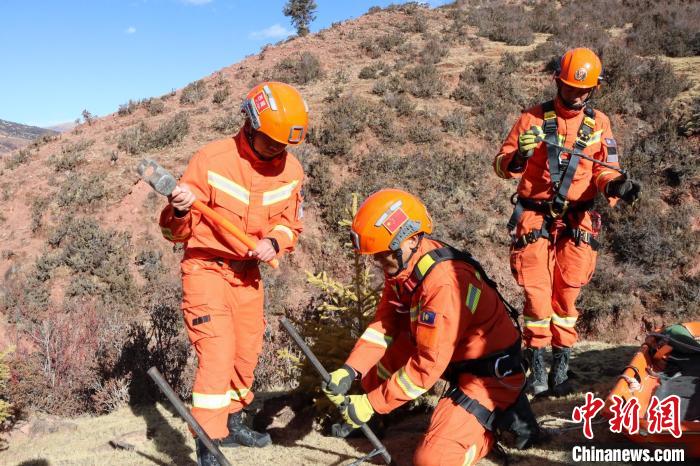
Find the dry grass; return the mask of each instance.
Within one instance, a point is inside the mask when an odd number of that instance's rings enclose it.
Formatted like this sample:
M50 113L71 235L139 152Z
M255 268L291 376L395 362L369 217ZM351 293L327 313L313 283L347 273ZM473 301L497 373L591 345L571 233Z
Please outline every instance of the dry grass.
M77 466L101 464L138 465L166 464L193 465L195 461L193 444L185 423L162 405L134 410L123 408L107 416L95 417L81 417L70 420L60 431L30 438L17 429L10 440L10 448L3 453L3 464L68 464ZM312 423L305 411L297 409L298 415L288 406L290 398L277 398L265 406L277 405L276 412L268 413L273 419L268 428L273 438L274 446L259 450L246 448L228 449L223 451L234 464L316 465L347 464L368 452L369 444L363 440L344 440L325 437L312 428ZM617 346L596 342L583 342L576 347L572 367L577 376L575 386L581 391L562 399L546 399L535 401L532 406L541 422L550 429L573 427L568 421L573 407L581 403L585 391L592 390L599 396L604 397L637 348L632 346ZM570 454L572 446L585 444L579 428L555 432L553 439L544 446L523 452L508 450L511 465L540 466L571 464ZM412 452L428 422L428 414L417 414L404 417L388 428L384 441L389 451L393 453L398 465L409 465ZM618 447L633 446L622 437L613 437L602 424L594 427L596 441L592 444L598 447L614 445ZM479 463L483 466L502 465L502 459L493 453ZM108 444L113 439L134 446L134 451L116 450ZM273 394L258 397L272 399Z

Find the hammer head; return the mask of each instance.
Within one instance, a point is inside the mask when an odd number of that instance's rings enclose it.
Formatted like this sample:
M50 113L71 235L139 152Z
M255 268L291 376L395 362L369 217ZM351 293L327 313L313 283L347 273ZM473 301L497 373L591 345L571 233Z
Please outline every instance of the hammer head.
M156 192L165 196L169 196L175 188L177 184L177 182L173 176L165 169L152 159L144 159L138 164L137 171L143 180L147 182Z

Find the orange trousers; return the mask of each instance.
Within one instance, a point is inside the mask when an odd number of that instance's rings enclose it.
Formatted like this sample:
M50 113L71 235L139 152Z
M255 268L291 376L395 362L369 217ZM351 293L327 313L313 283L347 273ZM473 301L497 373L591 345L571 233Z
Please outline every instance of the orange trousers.
M579 313L575 306L581 287L589 282L595 269L597 254L588 244L582 242L578 245L569 237L564 236L564 224L557 224L552 230L555 240L540 239L518 250L511 249L510 258L511 270L518 284L523 287L525 296L523 341L526 347L541 348L551 345L558 347L573 347L578 337L575 327ZM539 230L542 222L542 215L532 212L524 212L516 233L519 236L533 230ZM585 217L582 225L590 224L590 220Z
M474 416L456 404L449 398L441 398L432 415L429 426L414 452L413 463L417 466L471 466L489 453L494 444L493 434L485 429ZM459 384L462 391L489 409L505 409L516 401L526 377L522 374L510 376L499 381L494 378L480 378L464 374L459 378ZM363 389L368 392L376 388L404 365L415 350L408 333L402 333L395 338L380 362L361 378Z
M227 420L228 414L237 412L253 401L252 383L259 355L262 349L265 324L263 309L263 287L257 263L253 261L226 262L190 257L186 255L181 264L183 287L183 315L189 338L195 349L198 361L193 389L193 403L192 414L211 438L218 439L228 436Z

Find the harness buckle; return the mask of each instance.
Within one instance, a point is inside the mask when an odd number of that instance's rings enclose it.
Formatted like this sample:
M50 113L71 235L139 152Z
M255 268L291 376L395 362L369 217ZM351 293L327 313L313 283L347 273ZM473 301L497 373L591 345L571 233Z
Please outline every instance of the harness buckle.
M567 211L569 207L569 201L568 199L563 202L560 212L555 207L555 203L554 201L550 202L549 208L550 214L555 219L560 217L564 215Z
M510 357L509 353L504 355L500 357L498 358L497 358L494 364L494 373L497 378L503 378L507 376L513 372L513 370L511 369L506 370L504 374L501 374L499 369L499 365L502 360Z

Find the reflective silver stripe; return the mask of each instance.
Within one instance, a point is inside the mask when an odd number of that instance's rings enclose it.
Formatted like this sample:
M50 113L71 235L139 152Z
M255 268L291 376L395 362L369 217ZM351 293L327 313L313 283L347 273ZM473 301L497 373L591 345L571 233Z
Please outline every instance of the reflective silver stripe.
M364 340L381 346L387 348L391 342L393 338L378 331L372 328L367 328L360 338Z
M563 317L553 314L551 318L552 323L557 326L567 328L571 328L575 327L577 321L577 317Z
M410 398L413 399L417 398L423 394L428 390L422 387L421 387L413 382L408 375L406 371L404 365L395 375L396 381L405 394Z
M263 206L266 206L288 199L299 182L298 180L293 180L292 182L274 190L265 192L263 194Z
M229 392L222 394L205 394L193 392L192 395L192 401L193 407L208 409L220 409L226 407L230 404L231 398Z
M467 451L465 455L465 460L463 464L463 466L471 466L474 461L476 457L476 445L471 445Z
M597 143L600 142L603 131L602 129L591 134L589 138L586 143L587 147Z
M474 314L478 306L479 301L481 293L481 290L470 283L468 287L466 305L472 314Z
M231 180L213 171L208 171L208 184L219 190L240 201L247 205L250 203L250 192L243 187Z
M230 399L238 401L244 401L246 397L250 392L250 389L246 388L241 388L243 389L237 389L229 390Z
M390 378L392 374L380 363L382 362L378 362L377 365L377 374L380 379L385 380L389 379Z
M548 318L540 320L536 320L536 318L525 316L524 319L524 323L526 327L535 327L544 328L549 327L550 323L550 318Z
M269 102L270 108L273 112L278 110L276 102L268 85L264 85L263 87L263 91L264 91L267 97Z
M294 234L292 230L288 227L283 225L277 225L271 230L274 231L281 231L288 235L291 241L295 240L294 239Z

